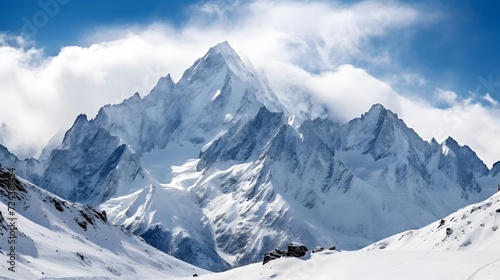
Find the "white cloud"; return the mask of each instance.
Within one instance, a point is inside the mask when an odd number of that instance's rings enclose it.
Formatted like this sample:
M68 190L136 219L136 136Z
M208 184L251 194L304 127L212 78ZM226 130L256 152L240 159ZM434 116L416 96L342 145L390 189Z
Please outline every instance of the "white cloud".
M466 145L472 148L483 161L490 167L495 162L500 160L500 147L496 144L500 130L500 126L497 121L500 116L500 110L496 109L487 108L477 103L476 104L468 102L457 103L451 107L446 109L442 109L436 108L425 102L406 99L402 99L402 111L400 115L410 127L411 127L423 138L428 140L434 137L438 142L444 141L448 136L452 136L456 140L462 145Z
M415 73L403 73L402 75L401 73L401 78L404 82L408 84L413 85L423 86L427 84L427 80L423 77Z
M282 63L266 64L266 72L270 78L274 88L280 94L284 94L288 84L292 83L296 86L300 86L306 91L314 93L328 105L335 117L341 121L346 122L360 115L365 112L375 103L382 103L393 110L399 108L398 96L387 83L377 79L369 74L363 69L354 67L353 65L347 64L342 65L331 71L325 71L320 74L312 74L299 67Z
M489 102L491 105L496 106L500 103L493 98L491 96L488 92L484 97L483 95L483 99Z
M437 88L436 91L436 95L438 99L444 102L448 105L452 105L456 104L458 97L458 96L455 92L447 90L441 89L442 88Z
M175 81L180 78L184 70L212 46L227 39L238 53L249 58L258 69L266 73L273 86L279 88L287 81L298 81L328 103L338 118L345 121L358 116L375 103L381 103L397 113L426 140L434 136L441 141L448 135L452 135L462 144L469 144L489 165L500 158L500 150L496 150L493 140L499 126L494 121L499 111L485 109L477 104L460 102L455 93L438 89L438 97L449 105L449 109L436 109L430 103L399 95L390 85L353 64L355 60L370 64L392 66L394 62L389 50L380 52L371 47L370 39L390 36L394 30L409 30L432 17L397 1L366 1L348 5L336 2L316 1L299 2L295 1L237 1L230 5L212 1L192 8L192 14L186 25L177 28L163 23L150 25L98 30L86 38L89 47L71 46L63 48L57 56L44 58L42 50L29 47L23 38L18 38L15 45L9 45L6 35L0 35L0 121L8 124L15 136L5 144L14 151L19 152L27 145L34 145L39 149L58 131L68 129L79 112L93 117L101 106L108 103L117 103L137 91L142 95L147 94L161 76L171 73ZM400 81L421 86L426 84L426 79L418 73L393 73Z
M500 130L500 125L497 121L500 117L500 110L496 108L487 108L478 103L472 102L472 98L460 99L455 92L440 89L436 92L447 104L448 108L437 108L430 102L413 96L403 96L394 91L389 84L374 77L362 69L349 65L343 65L333 71L325 72L319 75L313 75L295 66L281 64L267 69L275 69L267 72L274 78L275 89L285 87L284 83L287 79L302 85L308 90L315 93L328 105L339 120L345 121L358 117L369 109L372 104L380 103L397 114L401 118L425 140L435 139L441 143L450 135L462 145L469 145L490 168L494 162L500 160L500 147L496 144Z

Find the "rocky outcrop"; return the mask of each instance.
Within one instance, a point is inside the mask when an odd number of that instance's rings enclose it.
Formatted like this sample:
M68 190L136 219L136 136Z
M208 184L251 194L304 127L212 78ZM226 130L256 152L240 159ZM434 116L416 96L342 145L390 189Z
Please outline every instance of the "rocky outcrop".
M297 258L305 256L308 250L306 246L300 243L296 242L293 242L288 245L288 251L283 251L278 249L274 249L274 250L267 253L264 256L263 264L265 264L272 260L277 259L283 257L297 257Z

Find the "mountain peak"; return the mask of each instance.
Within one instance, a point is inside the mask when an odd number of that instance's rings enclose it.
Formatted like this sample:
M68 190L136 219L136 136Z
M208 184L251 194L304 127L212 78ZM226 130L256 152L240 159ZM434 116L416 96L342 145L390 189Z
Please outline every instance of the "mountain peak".
M369 115L378 115L376 116L383 114L388 113L386 112L390 110L388 110L381 104L377 103L375 105L374 103L366 114Z
M161 91L165 91L170 92L172 91L175 84L172 79L171 75L169 73L167 76L163 77L160 78L157 84L153 89L152 91L158 90Z
M498 176L496 175L500 174L500 161L498 161L494 163L490 171L490 174L493 176Z
M444 142L449 145L454 145L459 146L458 142L450 136L448 136L446 140Z
M429 142L429 143L432 147L436 147L440 145L439 144L435 138L433 137Z
M88 122L88 118L86 114L79 114L76 119L74 123L74 125L79 122L84 121L84 122Z
M362 117L373 116L381 116L386 115L386 114L388 111L384 106L378 103L372 105L368 112L364 113Z
M151 90L150 94L146 97L146 99L153 100L153 102L158 102L158 98L161 96L172 93L174 89L175 85L170 74L166 75L168 76L162 77L161 76L155 87Z
M201 58L196 61L189 69L185 71L182 80L198 79L198 76L202 76L206 73L215 73L227 70L230 73L239 77L245 81L250 81L255 75L252 70L247 67L235 51L226 40L210 48L208 52Z
M379 103L376 103L372 105L369 111L375 110L378 111L385 111L386 109L383 105Z
M238 56L237 54L227 41L224 41L210 48L207 54L207 55L220 53L225 56L229 57L234 56Z
M444 141L442 145L447 147L452 150L455 151L461 150L463 148L467 148L467 146L463 146L463 147L453 138L450 136L448 136L445 141Z
M488 174L489 171L487 167L484 163L470 147L466 145L460 145L456 140L449 136L442 144L444 150L446 155L452 150L452 155L457 156L462 159L461 166L466 167L480 174L484 175Z
M373 120L377 122L377 123L381 123L388 117L392 115L393 117L394 115L397 120L397 115L392 112L388 110L382 105L378 103L372 105L368 112L364 113L361 117L361 119Z
M240 64L244 65L239 56L236 52L230 45L227 41L224 41L210 48L208 51L199 61L206 61L212 58L216 58L218 60L223 60L226 64L230 64L234 63L239 65Z

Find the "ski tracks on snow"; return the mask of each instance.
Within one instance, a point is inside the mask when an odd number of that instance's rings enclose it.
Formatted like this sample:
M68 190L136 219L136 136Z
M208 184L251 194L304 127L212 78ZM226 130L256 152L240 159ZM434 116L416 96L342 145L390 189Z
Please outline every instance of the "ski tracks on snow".
M494 263L500 260L500 259L497 259L479 268L472 273L467 279L468 280L473 280L473 279L480 271Z

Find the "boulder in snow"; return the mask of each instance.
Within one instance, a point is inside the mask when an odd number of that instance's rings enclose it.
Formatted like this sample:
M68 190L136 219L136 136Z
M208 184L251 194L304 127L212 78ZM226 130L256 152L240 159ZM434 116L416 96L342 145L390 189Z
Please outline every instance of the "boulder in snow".
M298 257L302 257L306 255L306 253L308 250L306 246L300 243L294 242L293 242L288 245L288 251L286 255L289 256Z

